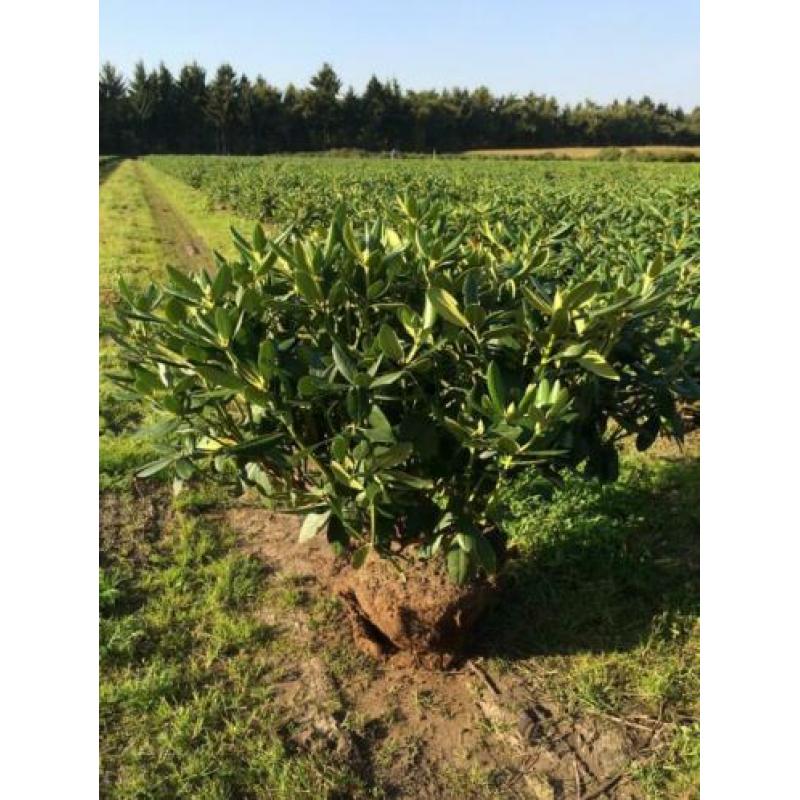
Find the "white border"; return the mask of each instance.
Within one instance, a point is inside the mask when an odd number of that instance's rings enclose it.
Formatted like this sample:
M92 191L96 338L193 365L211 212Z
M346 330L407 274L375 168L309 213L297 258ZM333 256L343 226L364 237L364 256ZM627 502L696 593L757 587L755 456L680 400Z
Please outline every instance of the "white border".
M701 20L701 89L702 129L701 198L703 331L702 336L702 604L701 781L706 799L795 797L796 729L798 714L798 594L800 518L796 505L799 490L797 405L800 368L800 281L798 131L797 78L799 74L797 5L773 0L759 3L703 0Z
M98 5L93 2L68 3L51 1L9 4L4 8L0 50L4 120L0 130L2 166L3 238L0 290L2 301L2 371L0 395L2 428L2 576L0 580L2 695L0 798L93 798L98 789L98 627L97 572L98 509L97 496L98 299L97 126Z
M702 7L702 198L703 312L702 601L703 605L702 780L706 799L789 797L796 795L797 655L800 514L794 500L800 492L797 409L800 368L799 204L797 78L799 74L796 5L772 0L753 3L704 0ZM0 128L5 219L0 286L2 294L3 543L0 588L3 642L2 797L91 797L97 790L97 141L98 5L49 1L5 8L0 53L2 59L4 123Z

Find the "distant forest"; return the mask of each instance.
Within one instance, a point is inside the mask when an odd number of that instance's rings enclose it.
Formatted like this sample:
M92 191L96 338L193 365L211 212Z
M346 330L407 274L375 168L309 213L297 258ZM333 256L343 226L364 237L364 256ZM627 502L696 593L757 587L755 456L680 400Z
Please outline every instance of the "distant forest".
M100 154L173 153L256 154L354 148L376 151L451 152L483 148L584 146L699 145L700 109L685 110L644 97L600 105L590 101L562 106L552 97L530 93L524 96L492 94L488 88L414 91L401 89L396 80L382 81L373 75L360 95L351 88L342 93L342 84L333 68L325 63L304 89L291 84L281 91L259 75L253 81L224 63L210 79L205 69L194 63L184 66L176 78L163 64L150 71L139 61L129 81L110 62L102 65L99 82Z

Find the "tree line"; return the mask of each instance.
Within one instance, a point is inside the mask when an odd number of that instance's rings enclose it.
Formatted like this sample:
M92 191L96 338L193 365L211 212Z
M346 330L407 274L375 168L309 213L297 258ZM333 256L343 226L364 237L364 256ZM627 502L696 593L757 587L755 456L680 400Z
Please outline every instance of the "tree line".
M261 75L252 80L223 63L209 80L206 70L196 63L185 65L176 78L164 64L149 72L141 61L136 64L130 81L110 62L102 66L99 79L100 154L181 153L258 154L280 152L356 148L378 151L449 152L483 148L584 146L600 145L631 146L656 144L699 145L700 109L688 111L643 97L601 105L590 101L561 107L555 98L531 92L524 96L492 94L488 88L403 91L396 80L381 81L373 75L360 95L351 87L343 92L341 80L329 64L324 64L303 89L290 84L283 91L267 82Z

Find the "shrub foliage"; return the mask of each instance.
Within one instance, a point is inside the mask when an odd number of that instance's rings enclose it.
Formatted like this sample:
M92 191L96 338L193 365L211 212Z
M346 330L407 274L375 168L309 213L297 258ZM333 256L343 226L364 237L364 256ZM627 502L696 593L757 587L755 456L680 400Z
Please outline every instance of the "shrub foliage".
M306 513L301 540L324 531L331 544L359 565L372 547L383 554L413 544L424 557L446 556L450 574L460 582L495 568L496 554L485 535L502 517L502 489L520 471L533 470L542 493L567 469L608 481L617 477L619 441L633 434L640 450L649 447L660 432L683 435L675 401L696 391L695 335L686 318L687 283L695 279L680 257L668 265L659 257L638 269L601 267L559 281L547 271L550 243L534 231L510 238L487 226L453 229L443 208L405 196L386 218L353 225L342 207L326 229L303 233L290 229L271 239L257 226L250 242L234 231L239 259L229 262L218 256L215 272L189 276L170 268L168 282L136 293L123 283L113 333L128 364L128 372L115 378L169 415L160 431L170 450L142 472L147 475L170 467L184 480L201 468L255 487L278 507Z

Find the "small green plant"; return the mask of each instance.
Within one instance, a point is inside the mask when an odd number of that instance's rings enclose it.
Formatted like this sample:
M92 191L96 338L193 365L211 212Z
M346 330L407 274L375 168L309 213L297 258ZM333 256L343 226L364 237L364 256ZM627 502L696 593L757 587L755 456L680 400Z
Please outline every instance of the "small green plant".
M612 481L618 476L618 443L633 434L640 449L647 449L661 431L682 435L675 402L689 365L671 299L683 274L681 258L667 265L660 256L637 269L600 267L569 280L544 279L553 240L535 231L509 240L490 227L452 229L445 209L407 197L399 198L389 218L354 227L341 207L327 229L301 234L290 229L270 240L257 225L251 242L233 232L240 259L230 263L218 255L216 272L189 276L170 268L167 283L136 292L121 281L116 323L110 329L129 370L115 379L169 415L160 432L169 449L140 473L143 477L170 468L183 480L200 470L224 476L234 473L277 506L307 514L299 538L307 540L324 530L330 543L360 566L372 548L382 554L413 545L423 558L444 554L450 574L459 583L496 568L496 552L485 534L503 518L502 489L519 472L532 471L538 491L559 483L564 470Z

